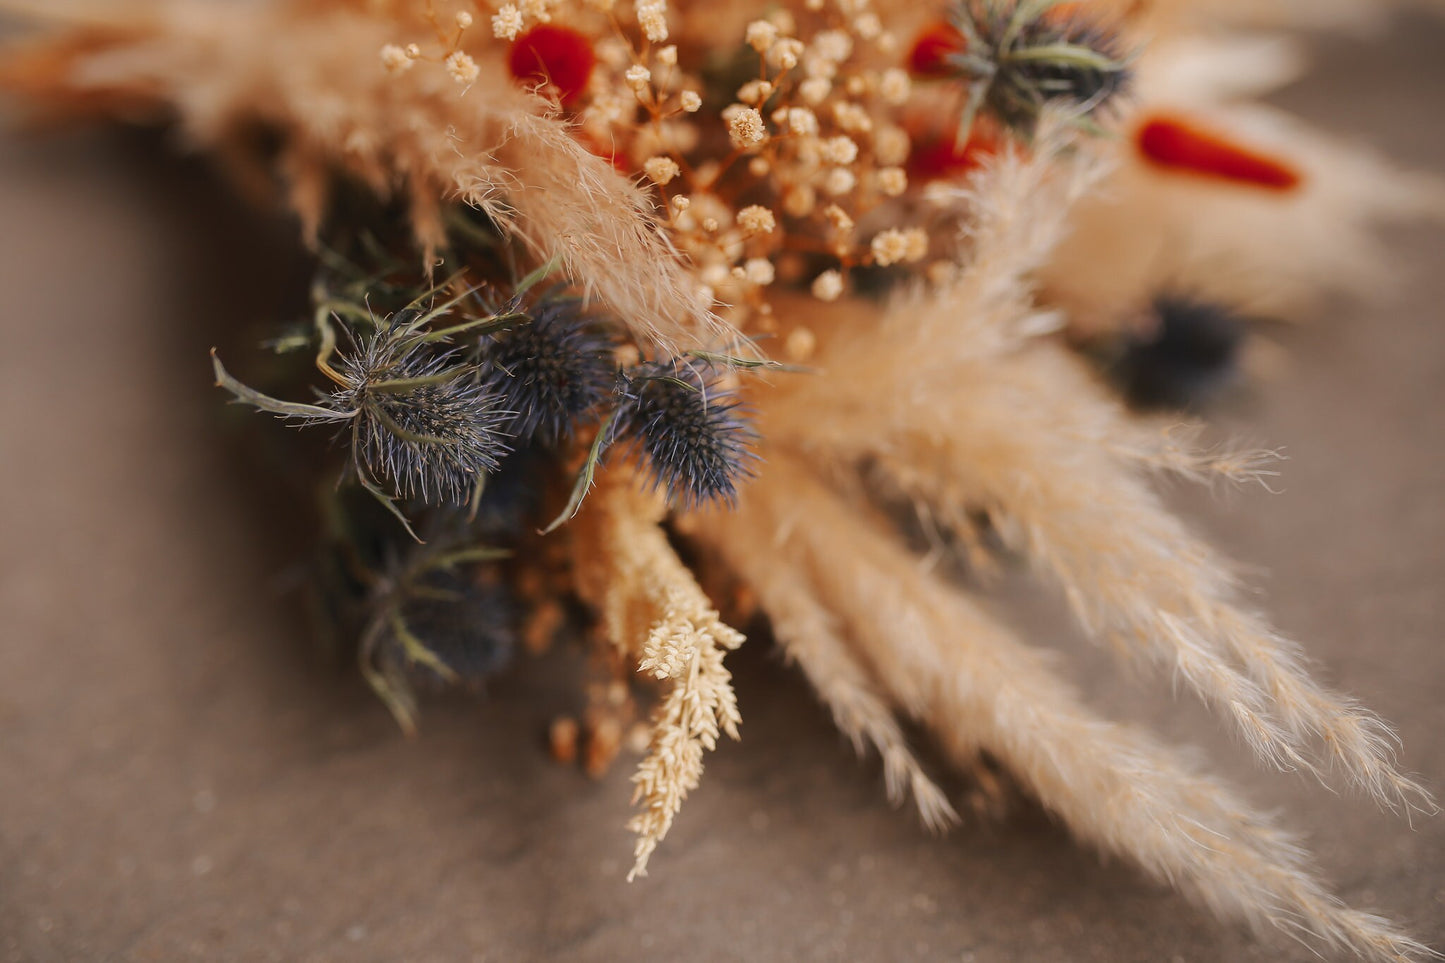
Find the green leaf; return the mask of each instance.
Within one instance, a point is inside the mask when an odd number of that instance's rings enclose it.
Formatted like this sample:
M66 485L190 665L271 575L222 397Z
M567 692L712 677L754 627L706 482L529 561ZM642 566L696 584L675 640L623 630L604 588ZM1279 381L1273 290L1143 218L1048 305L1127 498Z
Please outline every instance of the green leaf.
M462 365L431 374L408 378L390 379L367 383L366 391L393 394L403 394L421 387L448 383L466 375L473 373L475 369Z
M417 534L406 516L395 503L393 499L383 491L366 475L365 471L358 466L358 480L362 487L389 511L392 515L398 519L409 536L419 544L426 544Z
M558 270L562 263L562 256L555 253L552 257L522 278L514 287L515 297L519 298L523 296L538 283Z
M391 613L390 620L392 630L407 656L409 662L427 666L448 682L457 682L459 677L456 672L442 661L426 644L409 629L398 610Z
M596 469L602 454L608 443L612 427L618 417L618 412L614 410L599 429L576 481L567 505L559 516L539 533L544 535L549 534L571 519L576 515L593 483Z
M1068 43L1051 44L1022 48L1008 52L1007 59L1014 61L1045 61L1067 66L1098 70L1104 72L1115 72L1123 69L1123 64L1086 46Z
M221 387L229 391L240 401L279 416L312 420L341 421L352 419L358 414L357 410L341 411L314 405L284 401L261 393L238 381L226 371L213 347L211 354L217 387Z
M514 554L511 550L497 547L485 546L476 546L470 548L460 549L443 554L428 562L428 568L451 569L459 565L483 563L508 558Z

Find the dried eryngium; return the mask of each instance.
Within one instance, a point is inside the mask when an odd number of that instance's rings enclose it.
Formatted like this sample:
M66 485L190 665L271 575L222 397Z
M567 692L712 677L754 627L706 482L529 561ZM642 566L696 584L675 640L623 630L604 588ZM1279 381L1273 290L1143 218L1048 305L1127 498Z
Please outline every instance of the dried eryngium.
M685 510L714 501L733 502L739 484L751 471L753 432L738 410L739 402L714 379L705 378L706 364L696 361L675 361L668 364L647 364L623 373L621 391L624 397L616 432L633 436L649 464L655 485L664 491L672 504Z
M237 382L212 355L218 385L228 389L241 401L303 424L349 423L352 463L362 484L373 491L384 478L395 496L444 504L466 503L485 474L495 468L507 449L505 429L509 414L498 405L499 398L479 376L476 367L463 362L455 351L436 347L433 335L422 329L430 314L408 311L373 325L372 331L358 334L345 329L352 342L351 348L318 354L317 366L334 385L318 406L285 402L264 395Z
M1081 118L1096 111L1128 85L1128 71L1117 34L1090 17L1078 4L1051 0L953 0L946 23L935 25L918 38L910 55L910 66L921 75L961 79L967 92L957 135L958 144L966 142L978 111L984 110L1024 138L1032 137L1045 106L1065 109Z

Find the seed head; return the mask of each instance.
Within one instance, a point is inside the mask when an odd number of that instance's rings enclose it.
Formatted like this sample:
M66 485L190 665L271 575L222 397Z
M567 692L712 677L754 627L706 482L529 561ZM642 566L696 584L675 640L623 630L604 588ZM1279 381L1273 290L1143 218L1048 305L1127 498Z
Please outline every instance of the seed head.
M352 353L339 355L337 369L344 382L330 397L328 406L357 412L351 428L354 464L375 479L387 479L397 495L433 504L465 502L482 475L494 469L507 449L504 428L510 416L491 389L478 378L475 367L460 363L455 353L401 335L403 312L375 333L365 337Z
M488 354L489 384L499 399L499 407L511 412L508 430L520 444L533 440L552 444L571 434L578 421L598 407L607 397L615 379L612 342L587 322L575 300L545 298L531 310L531 321L497 338Z
M620 390L624 397L618 420L619 432L632 436L648 461L656 485L664 488L671 503L688 510L713 500L729 504L735 499L737 485L751 474L750 463L756 456L748 448L755 436L736 400L705 376L703 368L696 363L677 361L642 365L621 376Z
M916 42L908 61L916 72L926 75L962 79L969 87L968 105L959 136L966 137L976 111L983 108L1022 137L1031 137L1043 108L1052 102L1070 105L1081 115L1092 114L1126 86L1129 72L1118 50L1118 40L1107 28L1068 7L1008 0L954 0L947 23L928 28Z

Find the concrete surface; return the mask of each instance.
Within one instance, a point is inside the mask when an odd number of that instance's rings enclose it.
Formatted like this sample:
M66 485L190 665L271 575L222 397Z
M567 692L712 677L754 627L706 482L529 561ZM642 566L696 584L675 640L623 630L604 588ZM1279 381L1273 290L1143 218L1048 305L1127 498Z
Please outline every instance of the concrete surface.
M1307 952L1218 924L1125 866L1100 861L1026 805L999 826L971 826L937 841L885 803L876 764L858 763L797 676L759 645L736 656L745 741L718 752L645 881L627 885L627 766L597 784L548 760L540 734L570 694L533 663L500 678L489 701L429 706L419 740L406 742L354 675L316 655L276 581L291 557L264 522L265 502L223 443L204 353L211 343L245 345L263 319L294 308L300 278L285 226L263 223L212 197L202 174L128 138L75 133L39 139L0 137L0 286L5 296L0 384L0 955L7 960L726 960L1219 961L1312 960ZM1391 235L1412 283L1369 307L1341 303L1308 327L1281 333L1291 365L1221 417L1226 427L1289 450L1283 494L1189 499L1184 508L1233 555L1260 568L1269 611L1320 660L1322 673L1396 723L1405 740L1405 764L1445 791L1441 576L1445 571L1445 332L1442 233L1420 228ZM1171 699L1166 685L1135 685L1054 629L1056 612L1030 618L1063 649L1095 705L1204 748L1218 768L1303 833L1344 899L1383 910L1437 947L1445 947L1445 817L1404 822L1300 780L1259 772L1194 704ZM1314 78L1280 98L1307 115L1376 142L1407 163L1444 170L1445 29L1414 21L1379 48L1330 40Z

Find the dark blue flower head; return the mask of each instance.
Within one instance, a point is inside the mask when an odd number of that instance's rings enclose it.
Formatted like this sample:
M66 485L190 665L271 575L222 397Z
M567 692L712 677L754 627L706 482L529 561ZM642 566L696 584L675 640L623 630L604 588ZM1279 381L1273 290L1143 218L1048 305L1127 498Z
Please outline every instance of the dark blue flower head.
M961 136L965 136L977 110L986 109L1013 131L1025 137L1031 136L1046 104L1065 104L1084 116L1097 110L1127 86L1130 75L1115 34L1097 21L1075 11L1072 4L1029 2L1025 0L955 0L950 9L949 22L962 38L961 48L945 57L948 66L969 85Z
M479 378L475 367L461 363L455 352L440 349L422 339L401 335L402 322L396 321L356 340L352 352L339 354L335 368L341 383L328 399L330 407L356 411L352 426L353 457L359 470L389 481L397 495L434 504L465 503L484 474L494 470L507 448L507 423L511 417L496 394Z
M673 361L641 365L619 375L619 390L623 397L614 431L632 437L647 460L655 484L664 488L672 505L689 510L709 501L733 502L739 482L751 475L751 463L757 456L749 449L756 436L735 398L706 375L707 365L696 361Z
M1126 340L1113 369L1130 403L1139 408L1194 408L1205 404L1228 385L1237 372L1238 357L1245 337L1246 320L1230 307L1179 294L1168 292L1157 297L1153 305L1154 323L1147 331Z
M508 429L519 445L531 441L552 445L570 435L579 421L593 411L608 397L615 376L614 345L608 336L585 317L577 300L570 298L544 297L527 312L529 321L495 337L486 354L490 385L501 400L501 407L513 413Z

